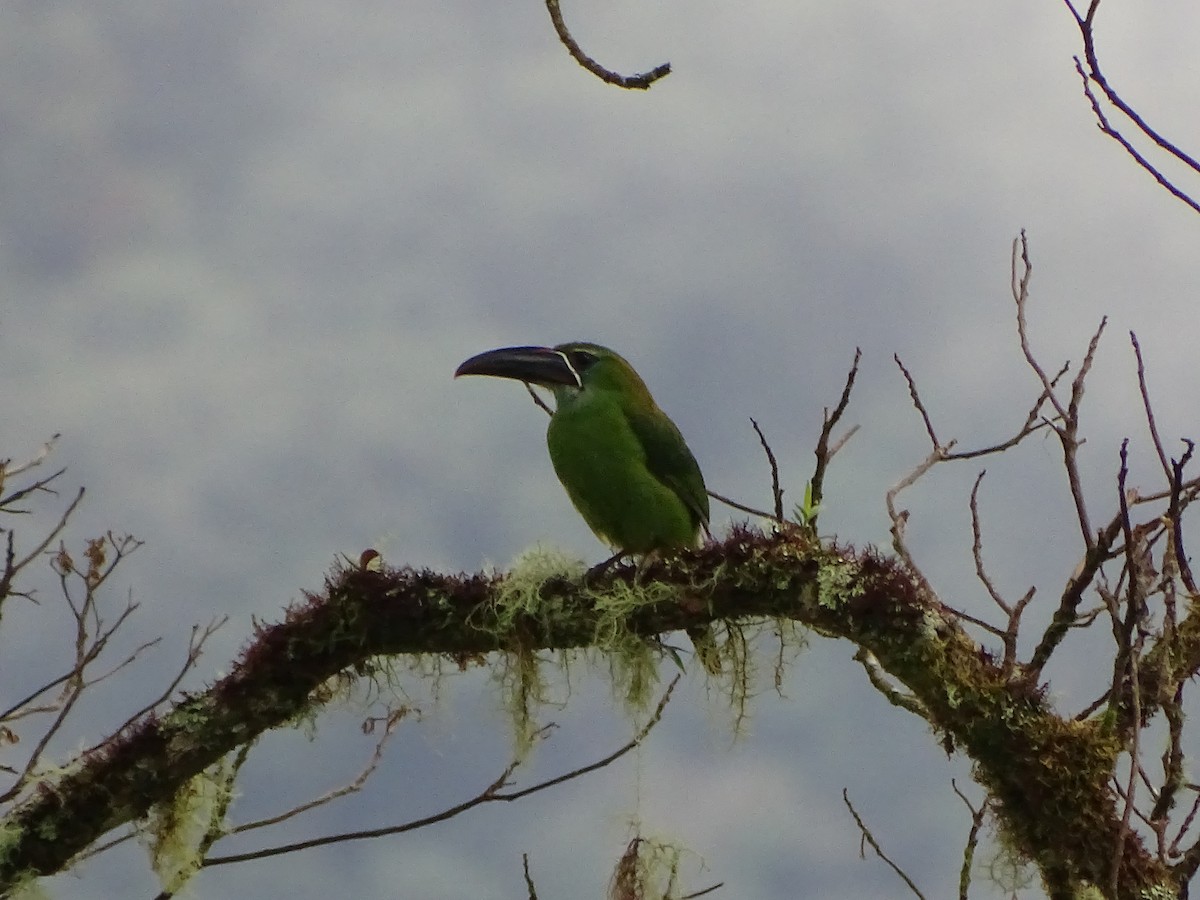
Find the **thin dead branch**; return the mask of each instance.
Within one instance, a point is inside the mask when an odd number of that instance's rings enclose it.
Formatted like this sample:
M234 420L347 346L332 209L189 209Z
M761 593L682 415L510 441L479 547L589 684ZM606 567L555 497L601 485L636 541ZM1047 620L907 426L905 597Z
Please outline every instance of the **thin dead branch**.
M239 834L258 829L275 825L329 804L344 797L359 793L374 774L382 761L385 750L403 717L388 716L381 737L376 741L369 759L356 776L349 782L324 794L275 815L244 823L228 829L227 834Z
M1166 479L1170 482L1172 475L1171 470L1163 444L1159 435L1147 384L1145 366L1140 346L1135 332L1130 330L1129 334L1132 347L1134 351L1137 364L1137 376L1140 394L1147 423L1153 446L1157 454Z
M852 657L862 665L870 683L892 705L914 714L928 721L929 717L928 711L914 695L901 691L894 685L874 654L864 648L860 648Z
M915 896L924 900L924 896L910 877L892 860L884 852L863 820L850 801L847 788L843 788L843 800L860 831L862 840L860 847L860 857L865 859L865 846L869 845L878 857L891 868Z
M954 791L967 808L971 814L972 822L963 854L963 861L960 868L959 891L959 900L968 900L975 852L977 848L981 830L989 810L989 802L987 798L977 809L970 801L958 786L956 781L952 779L951 784Z
M56 433L49 438L35 455L23 463L13 465L11 459L0 461L0 488L2 488L4 480L8 477L15 475L22 474L30 469L38 467L52 454L54 447L61 435L60 433ZM7 498L0 501L0 506L7 504Z
M454 818L477 807L494 802L513 802L583 776L610 765L638 747L660 721L680 677L676 676L669 685L648 720L628 742L602 758L558 776L518 790L504 790L511 785L511 778L523 761L520 757L513 759L497 778L475 796L432 815L400 824L374 829L345 832L243 853L207 858L201 863L202 867L225 865L253 859L261 859L330 844L369 839L409 832ZM553 726L547 725L532 735L535 740L545 739Z
M651 85L671 72L671 63L664 63L647 72L629 76L625 76L607 68L584 52L567 27L558 0L546 0L546 5L558 38L576 62L604 82L626 89L647 90Z
M1200 163L1148 124L1145 120L1111 85L1100 66L1095 37L1095 23L1101 0L1091 0L1085 14L1081 14L1072 0L1063 0L1080 30L1086 64L1078 56L1074 57L1075 67L1082 81L1084 93L1096 117L1099 130L1114 140L1161 186L1196 212L1200 212L1200 203L1178 187L1109 120L1092 88L1095 84L1110 105L1120 112L1136 131L1149 140L1170 159L1182 164L1196 174L1200 174Z
M522 383L532 399L535 405L543 411L549 416L553 416L554 412L540 395L534 390L532 385L526 382Z
M921 579L920 569L907 545L905 534L909 513L896 507L896 497L917 482L934 467L940 463L973 459L983 456L1001 453L1017 445L1041 428L1049 426L1047 421L1038 421L1041 408L1048 399L1052 399L1053 386L1057 379L1045 378L1043 391L1021 425L1011 437L992 445L968 451L955 451L958 439L952 439L944 443L939 438L931 416L921 397L915 378L897 354L894 359L906 383L912 404L920 416L932 448L929 454L887 492L885 500L891 527L893 549L913 570ZM1003 634L993 626L967 614L959 609L956 613L996 634Z
M1120 512L1126 548L1127 596L1124 620L1120 622L1114 612L1114 626L1118 647L1114 673L1113 696L1120 696L1127 691L1131 708L1130 720L1134 723L1130 731L1128 744L1129 768L1120 823L1113 851L1109 888L1112 896L1117 897L1121 868L1125 859L1126 842L1135 805L1138 772L1140 765L1141 689L1139 679L1139 663L1143 647L1144 633L1138 626L1142 619L1146 601L1143 580L1138 574L1146 564L1141 542L1135 539L1127 502L1128 440L1124 440L1120 454L1121 464L1118 476L1118 492L1120 499Z
M538 900L534 882L530 872L528 852L522 854L524 880L526 885L528 900Z
M172 678L156 697L128 717L117 730L119 732L144 716L166 704L182 682L186 675L196 667L202 654L204 645L213 634L227 623L229 617L224 615L213 620L206 626L202 628L198 625L192 626L187 649L184 660Z
M1077 464L1078 432L1078 413L1087 372L1107 320L1103 318L1090 344L1084 363L1072 384L1071 397L1066 407L1059 400L1052 381L1033 353L1029 338L1026 316L1032 270L1026 234L1023 229L1013 244L1011 263L1011 289L1017 312L1017 329L1021 349L1027 363L1040 380L1044 396L1052 405L1056 413L1052 426L1062 445L1064 464L1085 546L1090 551L1096 542L1090 525Z
M31 700L42 696L52 688L61 687L58 697L37 707L8 709L5 718L11 721L30 715L43 714L51 715L51 719L32 746L18 775L8 789L0 793L0 802L11 800L35 780L44 752L87 690L125 668L156 644L157 640L144 641L108 670L97 675L89 675L90 668L101 658L114 635L124 627L138 607L130 600L111 623L106 623L100 612L99 591L122 560L142 544L128 536L109 535L88 542L84 555L88 567L79 570L63 544L52 559L52 567L59 576L61 595L74 620L73 657L70 670L30 695ZM77 586L82 594L77 598L75 592Z
M993 601L1006 616L1006 626L1001 629L983 626L1003 640L1004 652L1002 663L1005 673L1010 676L1015 669L1021 615L1037 590L1032 586L1016 604L1011 604L1002 597L986 570L983 558L982 526L978 504L978 495L986 470L981 470L972 487L969 503L972 527L972 554L977 577Z
M784 521L783 500L783 490L780 485L779 470L777 460L757 421L752 416L750 420L768 460L771 472L772 493L774 508L774 519L779 522Z
M63 512L56 523L35 547L18 560L16 556L15 537L12 531L7 529L4 571L0 575L0 613L2 613L4 601L10 596L20 596L33 600L32 595L15 589L14 584L17 575L34 560L38 559L62 532L84 496L84 489L80 488L76 495ZM12 508L13 504L35 492L56 493L48 486L66 470L60 470L28 487L19 490L0 501L0 511L12 514L21 514L27 511L22 509Z
M823 410L823 424L815 452L816 464L809 488L810 504L813 513L808 525L815 531L820 508L824 495L823 488L825 475L829 464L835 455L858 429L857 425L853 426L838 440L831 445L830 440L832 433L847 409L858 372L862 354L861 348L856 348L855 353L841 396L832 411L826 406Z
M763 519L772 520L775 518L772 512L749 506L741 503L711 490L707 491L708 496L734 509Z

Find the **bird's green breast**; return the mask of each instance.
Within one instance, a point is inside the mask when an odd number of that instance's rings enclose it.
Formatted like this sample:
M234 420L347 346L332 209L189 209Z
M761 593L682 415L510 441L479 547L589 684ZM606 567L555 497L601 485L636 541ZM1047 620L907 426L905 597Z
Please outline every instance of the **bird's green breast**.
M708 503L699 469L676 426L649 398L624 397L619 392L587 389L561 397L547 433L549 451L556 472L576 508L597 535L616 549L638 554L693 545L708 514Z

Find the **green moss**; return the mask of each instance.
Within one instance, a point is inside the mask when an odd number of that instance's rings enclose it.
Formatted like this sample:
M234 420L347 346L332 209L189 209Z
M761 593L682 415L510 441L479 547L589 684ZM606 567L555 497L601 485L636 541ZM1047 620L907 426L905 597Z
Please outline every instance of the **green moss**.
M608 663L613 692L631 715L643 712L656 701L655 690L660 683L659 670L663 652L640 640L628 640L604 656Z
M524 759L532 748L534 739L540 729L535 712L547 703L547 684L542 672L538 654L529 651L519 650L506 654L499 675L503 702L510 719L514 740L516 759Z
M995 836L997 841L993 855L984 863L984 869L989 880L1007 895L1016 896L1022 891L1032 888L1038 880L1037 871L1018 849L1006 840L1003 832L997 832Z
M0 820L0 861L7 862L10 855L13 849L19 842L23 834L23 830L19 827L6 820Z
M203 859L202 843L222 828L222 823L214 821L214 810L226 809L230 801L236 768L225 759L216 765L186 782L169 802L154 806L143 825L142 833L150 851L151 865L164 891L169 894L176 894L198 870Z
M606 579L604 590L592 590L582 583L583 564L557 551L539 545L517 557L511 573L496 585L495 600L487 627L511 647L497 674L519 756L528 751L538 731L537 710L548 702L546 667L553 664L566 673L572 655L563 653L552 664L548 656L527 652L519 645L520 633L554 628L556 617L568 614L558 597L561 593L545 588L551 581L567 581L578 588L573 604L581 597L594 611L594 628L584 658L605 663L613 692L632 718L644 713L656 702L664 656L683 666L676 651L656 638L645 638L631 629L629 622L648 606L702 602L710 593L702 584L683 589L675 584L634 579ZM725 639L715 646L723 667L719 682L728 688L735 733L745 721L753 680L749 643L743 625L725 624ZM789 625L770 623L775 633L794 632ZM673 559L655 561L675 576Z
M586 570L583 562L552 548L536 545L530 549L522 552L514 561L508 573L496 587L495 599L497 631L505 634L519 615L542 617L557 610L548 609L543 594L544 585L553 579L578 580Z
M855 562L832 555L823 561L817 572L817 601L820 606L827 609L837 609L853 598L862 595L866 589L862 579L860 566Z
M680 652L656 636L645 637L630 626L647 607L676 606L695 610L712 601L726 566L719 562L703 581L690 582L690 566L676 557L655 558L646 568L653 566L660 578L625 577L600 577L603 589L592 589L584 578L584 563L540 544L516 558L511 573L493 583L493 601L480 611L472 624L493 634L506 649L504 660L494 669L519 758L527 753L538 735L540 710L551 702L567 699L549 696L548 685L560 685L559 672L568 678L571 660L584 659L593 671L598 668L608 676L613 694L634 721L652 707L658 698L664 658L684 667ZM790 619L767 618L744 622L728 620L715 623L710 651L720 662L720 673L707 675L711 689L723 693L732 712L731 729L735 736L744 730L755 693L765 688L753 663L767 639L779 647L769 677L776 690L781 690L787 666L804 644L804 632ZM522 635L531 646L539 643L539 634L571 631L575 621L563 622L563 617L577 617L580 603L591 608L592 634L578 636L585 651L535 652L522 646ZM825 603L837 606L861 592L852 564L842 555L831 554L832 561L820 591ZM741 564L723 574L746 573ZM769 568L778 562L764 558L761 565ZM801 555L802 547L781 550Z
M42 887L42 883L38 880L32 878L16 884L8 896L13 900L50 900L50 896Z
M1139 897L1139 900L1178 900L1180 893L1172 886L1164 885L1154 887L1142 892ZM1092 900L1093 897L1102 899L1103 896L1098 889L1090 886L1088 888L1096 893L1092 894L1080 894L1081 900Z

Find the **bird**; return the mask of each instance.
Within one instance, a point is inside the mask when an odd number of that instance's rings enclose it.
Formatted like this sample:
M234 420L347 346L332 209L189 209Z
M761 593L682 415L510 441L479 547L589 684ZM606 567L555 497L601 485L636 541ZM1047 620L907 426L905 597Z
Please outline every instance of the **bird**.
M556 404L547 429L547 444L552 465L570 500L595 535L617 552L608 563L631 554L647 560L664 553L696 546L702 532L707 534L710 515L709 499L701 469L677 426L656 403L647 386L629 362L609 348L590 342L570 342L552 346L515 346L486 351L463 361L454 376L481 375L512 379L544 387L552 393ZM719 672L719 661L710 629L696 628L688 630L706 670Z

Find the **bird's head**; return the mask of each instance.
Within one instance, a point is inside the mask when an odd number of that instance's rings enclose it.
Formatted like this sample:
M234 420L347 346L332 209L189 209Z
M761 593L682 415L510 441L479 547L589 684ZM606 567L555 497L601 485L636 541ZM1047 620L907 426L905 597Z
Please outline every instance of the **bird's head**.
M558 405L580 399L589 393L612 392L628 399L652 401L648 389L631 365L621 356L608 348L588 342L569 342L552 347L527 346L502 348L485 352L468 359L457 368L455 377L466 375L485 375L508 378L545 387L554 393Z

